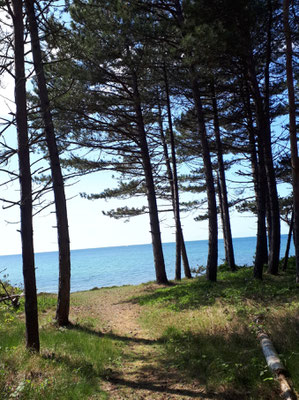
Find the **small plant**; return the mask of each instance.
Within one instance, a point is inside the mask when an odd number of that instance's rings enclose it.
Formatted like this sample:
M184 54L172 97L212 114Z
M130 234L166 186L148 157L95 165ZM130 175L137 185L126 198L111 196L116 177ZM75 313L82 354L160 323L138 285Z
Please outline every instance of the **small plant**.
M28 396L30 393L32 389L32 384L30 380L26 379L22 381L18 384L18 385L12 392L10 396L12 398L20 399L21 398L28 398Z
M198 265L197 268L191 268L191 273L195 275L195 276L199 276L203 275L206 271L206 267L202 265Z

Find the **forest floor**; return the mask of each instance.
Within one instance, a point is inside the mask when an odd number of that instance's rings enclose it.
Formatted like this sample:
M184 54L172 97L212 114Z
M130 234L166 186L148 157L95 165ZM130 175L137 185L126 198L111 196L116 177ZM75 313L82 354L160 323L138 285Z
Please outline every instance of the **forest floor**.
M94 289L89 291L72 293L71 300L70 327L58 328L54 320L57 295L41 293L38 298L41 351L38 355L26 351L24 340L24 298L18 310L0 303L0 400L39 400L43 398L47 400L179 400L195 399L210 400L274 400L280 398L279 386L268 369L257 338L257 317L262 329L267 332L287 369L294 389L299 391L299 288L294 279L295 271L294 259L290 261L287 272L281 272L278 277L265 274L263 281L252 279L252 268L242 267L235 273L220 268L217 283L209 282L203 277L163 286L150 283L139 285Z

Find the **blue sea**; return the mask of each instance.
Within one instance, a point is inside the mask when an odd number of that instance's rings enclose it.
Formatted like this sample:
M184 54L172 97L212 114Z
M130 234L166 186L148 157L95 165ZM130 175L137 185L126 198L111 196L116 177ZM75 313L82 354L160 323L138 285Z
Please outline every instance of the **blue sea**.
M71 278L71 292L91 289L95 287L105 287L129 284L137 284L155 280L152 246L148 244L143 245L135 245L77 250L71 252L72 271ZM38 292L57 292L58 284L58 252L53 252L36 253L35 259L37 286ZM5 270L1 275L0 280L6 274L9 281L14 285L22 286L22 272L21 255L0 256L0 271ZM252 265L255 251L256 237L247 237L233 239L234 245L235 257L237 265ZM186 247L191 268L195 268L201 265L206 265L208 249L208 240L186 241ZM175 243L165 243L163 247L168 279L174 279L175 251ZM223 240L219 239L219 265L224 259L224 251ZM287 235L281 235L281 257L284 257ZM294 247L292 241L290 255L294 255Z

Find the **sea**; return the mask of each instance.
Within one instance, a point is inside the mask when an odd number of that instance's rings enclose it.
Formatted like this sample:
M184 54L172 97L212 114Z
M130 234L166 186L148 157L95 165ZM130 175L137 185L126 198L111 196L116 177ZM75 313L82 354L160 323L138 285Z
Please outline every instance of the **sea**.
M71 278L71 292L87 290L94 288L117 286L143 283L155 280L155 275L152 248L151 243L142 245L135 245L74 250L71 251L71 263L72 267ZM35 254L37 288L38 292L45 292L56 293L58 289L58 252L44 252ZM0 279L7 279L11 284L22 287L22 262L21 255L0 256ZM256 237L233 238L236 264L240 266L253 264L256 242ZM191 268L196 268L200 266L205 266L208 252L208 240L186 241L186 247ZM175 243L164 243L163 246L167 275L169 279L174 279L175 261ZM223 240L219 239L219 265L223 262L225 257ZM284 257L287 239L287 235L281 235L281 257ZM294 255L294 246L292 241L289 255Z

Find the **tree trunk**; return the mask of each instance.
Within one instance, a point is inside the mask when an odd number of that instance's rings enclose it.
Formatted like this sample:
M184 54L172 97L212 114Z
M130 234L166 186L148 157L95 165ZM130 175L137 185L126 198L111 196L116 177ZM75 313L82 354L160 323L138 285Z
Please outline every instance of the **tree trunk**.
M265 194L265 200L266 218L266 229L268 238L271 238L272 232L272 217L271 213L270 200L268 190ZM272 250L271 251L272 241L270 240L268 240L268 253L270 254ZM266 185L266 181L265 179L265 183ZM264 174L265 176L265 171Z
M175 148L175 144L171 112L170 101L169 89L167 73L165 63L163 67L166 99L168 120L169 131L170 137L171 153L172 167L172 180L171 184L173 188L173 199L174 211L176 230L176 253L175 276L175 280L181 280L181 258L182 238L180 216L180 212L179 195L178 186L177 169Z
M214 84L212 84L212 101L214 121L214 131L216 140L217 158L218 163L219 179L220 195L222 207L223 214L223 230L225 246L226 258L228 264L232 271L236 270L232 237L230 219L226 183L223 156L222 141L221 143L218 110Z
M270 147L271 145L270 120L270 68L272 49L272 23L273 17L272 4L272 0L267 0L268 16L267 30L266 55L266 60L264 74L264 81L265 79L264 88L264 108L265 118L269 132L270 138ZM272 238L273 221L271 208L270 193L269 189L266 194L266 216L267 226L268 238ZM273 254L272 253L272 240L269 240L269 255Z
M254 277L258 279L262 279L263 273L263 267L267 262L268 257L267 244L267 238L265 218L266 218L265 197L265 193L264 188L266 185L264 162L263 154L261 145L258 147L259 151L259 158L256 149L255 130L253 124L253 118L251 109L248 85L247 81L245 79L245 96L244 100L247 117L248 130L250 155L256 201L257 213L257 237L255 258L254 265Z
M290 0L283 0L283 14L284 30L286 45L286 67L287 81L289 105L289 126L290 138L291 156L292 174L293 196L294 224L294 238L295 246L296 268L296 282L299 283L299 165L298 150L296 128L296 108L293 73L292 46L292 42L291 31L289 21L289 14Z
M217 268L218 248L217 213L216 201L214 183L212 188L210 184L210 195L208 195L208 199L210 198L210 201L208 200L208 206L211 211L215 209L216 213L214 217L211 214L211 219L209 216L209 251L207 265L207 279L214 281L216 281L217 277ZM199 92L198 88L198 84L195 79L193 82L193 94L196 104L198 103L197 110L199 126L199 129L201 136L205 137L205 149L208 143L207 141L205 124L203 116L201 101ZM182 8L180 0L175 0L174 4L176 12L176 16L177 22L181 30L183 38L185 35L183 27L184 23L184 17ZM209 182L211 177L213 182L213 176L210 177L209 168L208 163L209 165L209 152L208 150L207 165L207 173L209 176ZM191 277L191 273L188 262L188 268L185 268L185 274ZM191 68L191 77L193 72ZM214 201L213 198L213 190L214 192ZM216 234L216 240L214 239Z
M173 176L170 162L169 157L168 150L165 138L163 131L163 126L161 108L160 104L158 105L159 111L159 115L158 115L160 130L161 141L162 143L165 160L166 167L168 180L170 185L170 189L172 201L173 209L174 211L174 197L172 181L173 181ZM184 272L186 278L191 279L192 277L188 258L185 244L184 240L182 227L180 223L181 246L181 250L183 262Z
M182 252L182 257L183 261L184 273L185 277L189 279L192 279L192 276L191 271L187 254L185 242L183 234L182 227L181 228L181 234Z
M223 201L222 199L220 182L218 170L216 179L217 187L218 200L220 209L220 213L222 225L223 236L225 253L225 261L227 264L229 263L228 258L228 252L227 241L225 240L226 236L225 232L224 231L224 224L225 226L224 220Z
M70 273L71 269L70 262L70 246L67 211L64 184L55 134L50 107L48 93L43 65L39 38L38 33L38 27L34 7L34 0L25 0L27 16L28 17L34 66L37 78L38 90L43 119L44 120L46 141L49 153L51 172L52 177L56 212L58 240L59 256L59 281L58 300L56 312L56 318L59 326L66 326L69 322L70 294Z
M199 132L204 166L204 171L207 188L208 209L209 231L209 246L207 264L207 280L216 281L217 277L218 242L217 210L216 199L212 167L207 135L199 87L195 77L192 82L192 88L196 111L197 115Z
M266 179L264 161L262 145L260 140L258 138L258 160L256 173L257 175L255 179L256 181L256 186L255 193L256 191L257 211L257 239L255 259L254 268L254 278L258 279L262 279L264 265L268 263L267 233L266 218L266 195L265 188L267 184ZM250 139L253 141L252 146L256 147L254 137Z
M292 211L291 218L291 220L289 228L287 243L285 253L284 259L284 263L282 269L284 271L286 271L288 262L289 254L290 247L292 234L294 225L294 211Z
M259 148L263 148L263 154L266 172L267 188L269 195L269 202L271 218L271 235L269 239L271 242L270 246L271 252L269 253L268 268L269 273L276 275L278 272L280 249L280 216L278 198L275 174L273 162L271 143L271 137L270 122L264 110L264 104L260 92L255 71L254 61L252 54L249 54L247 58L248 76L250 82L256 109L257 126L259 143Z
M21 197L21 207L20 205L21 222L22 259L24 282L25 303L26 347L31 350L39 352L40 348L38 326L38 314L34 258L33 235L32 206L32 187L30 163L26 99L26 83L24 63L24 33L22 1L16 0L12 0L13 12L14 36L15 68L15 89L16 119L18 142L18 151Z
M271 227L271 235L268 240L271 241L268 263L268 272L274 275L278 274L280 251L280 214L278 198L276 183L275 173L273 164L270 133L268 133L266 140L267 144L264 148L265 158L265 163L267 178L268 188L270 199Z
M134 104L137 122L138 136L141 153L142 162L145 176L145 180L147 192L147 197L149 209L150 223L152 240L154 260L156 275L156 281L160 284L168 284L168 280L166 274L164 258L161 239L160 227L154 183L148 147L144 125L137 79L135 71L132 71L132 79L134 99Z

